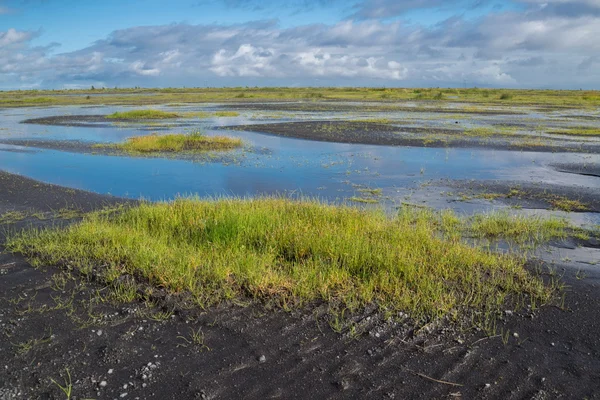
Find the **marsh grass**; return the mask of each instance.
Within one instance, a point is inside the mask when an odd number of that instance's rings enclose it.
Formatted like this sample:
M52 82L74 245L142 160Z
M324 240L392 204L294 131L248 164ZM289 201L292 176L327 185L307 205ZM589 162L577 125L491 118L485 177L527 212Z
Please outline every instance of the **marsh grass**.
M549 199L550 204L552 205L554 209L567 212L578 211L580 212L589 210L589 206L586 204L578 200L565 198L560 196L554 196Z
M27 218L27 214L23 212L19 211L10 211L0 215L0 224L12 224L25 219Z
M296 201L279 198L262 198L253 200L231 199L214 200L182 199L167 203L146 203L116 212L97 212L89 214L80 222L63 229L41 230L34 229L11 235L6 244L10 251L25 254L34 265L50 264L74 268L85 274L93 274L108 283L114 283L125 273L174 293L190 293L203 308L224 301L248 298L288 309L316 302L326 302L333 309L355 311L374 303L380 310L406 312L418 322L444 316L459 322L467 315L478 316L478 321L489 321L508 302L530 301L539 304L549 300L552 292L537 278L528 273L521 258L467 245L459 234L466 222L451 212L440 212L403 206L393 219L381 210L362 210L354 207L329 205L310 200ZM516 237L526 234L523 229L492 229L481 221L473 230L499 235L503 232Z
M353 202L369 204L375 204L379 202L379 200L375 198L367 197L363 197L353 196L347 199L352 202Z
M499 239L509 240L518 244L540 244L556 238L567 238L570 227L569 223L564 219L552 218L545 218L534 216L514 215L504 211L475 215L467 220L467 224L461 229L472 237L490 239L494 240Z
M235 111L218 111L213 114L217 117L236 117L240 115L240 113Z
M462 132L465 136L474 137L492 137L511 136L515 135L515 129L508 127L503 127L499 128L489 127L481 126L483 127L477 127L466 129Z
M554 128L550 129L545 133L554 134L570 135L579 136L600 136L600 127L584 127L578 126L580 127L568 127Z
M83 90L30 90L8 91L0 93L0 104L4 107L17 107L78 104L131 105L180 104L239 101L243 99L284 101L311 100L379 101L384 102L415 99L420 100L435 100L441 104L446 101L471 103L485 105L537 105L556 108L596 108L600 97L600 91L532 90L484 89L471 88L467 89L357 88L348 87L344 88L265 88L180 88L148 89L134 88ZM100 92L103 96L88 96Z
M106 118L113 119L126 119L134 120L157 119L161 119L178 118L180 115L176 113L162 111L158 110L148 109L142 110L136 110L121 112L116 112L112 114L106 116Z
M131 153L179 152L201 152L231 150L242 146L244 142L240 139L223 136L206 136L199 132L195 132L190 134L183 134L153 135L134 137L129 138L123 143L99 146L111 148Z

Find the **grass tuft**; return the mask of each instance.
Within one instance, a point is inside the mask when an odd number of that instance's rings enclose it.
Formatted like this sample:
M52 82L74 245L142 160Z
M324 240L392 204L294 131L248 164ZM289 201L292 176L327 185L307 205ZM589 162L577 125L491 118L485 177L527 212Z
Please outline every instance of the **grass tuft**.
M183 134L153 135L128 138L124 143L105 145L100 146L114 148L127 152L136 153L173 152L197 152L216 151L231 150L240 147L244 144L241 139L222 136L206 136L198 132L190 134Z
M171 292L188 292L208 306L222 301L248 297L289 308L319 301L327 302L334 308L354 311L372 303L382 310L402 311L419 321L472 311L487 321L508 302L525 298L541 304L550 298L551 292L540 280L526 272L523 259L467 245L456 232L465 222L453 213L403 207L393 219L380 210L363 210L352 207L327 205L316 201L293 201L277 198L263 198L251 200L227 199L212 201L181 199L167 203L147 203L116 213L97 212L88 215L80 222L63 229L31 230L14 234L7 239L7 249L27 255L33 264L68 265L88 274L93 272L108 283L114 283L124 274L140 277ZM498 217L493 224L480 221L472 226L475 231L487 235L523 235L524 228L507 228L500 223L505 217Z
M112 119L129 119L133 120L154 119L159 119L178 118L180 114L170 112L166 112L158 110L148 109L143 110L136 110L121 112L116 112L105 117Z
M467 226L467 231L473 236L481 238L494 239L504 239L519 243L542 243L555 238L565 238L570 227L569 223L565 219L551 218L543 218L534 216L512 215L507 212L500 211L483 215L474 215Z

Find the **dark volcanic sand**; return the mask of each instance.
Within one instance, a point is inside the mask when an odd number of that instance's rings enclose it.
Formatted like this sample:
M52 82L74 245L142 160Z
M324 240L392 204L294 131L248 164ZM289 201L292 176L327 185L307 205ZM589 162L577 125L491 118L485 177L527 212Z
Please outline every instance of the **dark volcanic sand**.
M568 164L553 164L552 167L561 172L583 175L600 177L600 165L592 163L585 164L583 163L572 163Z
M564 141L550 145L531 145L526 142L522 144L516 140L512 141L506 138L468 137L462 135L463 130L455 129L427 128L398 126L373 122L349 121L310 121L308 122L293 122L262 124L255 124L221 127L215 128L225 130L249 131L308 140L342 143L349 143L373 145L431 147L484 148L503 150L513 150L543 152L574 151L589 153L600 153L600 144L594 144ZM420 134L424 137L414 137L403 135L402 133Z
M146 310L142 303L120 304L104 303L89 309L89 300L101 285L76 276L63 288L57 288L51 277L61 271L51 267L35 270L19 256L1 253L0 261L0 399L38 399L65 398L49 378L62 382L59 376L67 367L72 375L73 395L79 398L171 399L298 398L308 399L325 398L468 398L517 399L600 398L600 274L595 266L587 270L585 279L576 279L577 270L555 266L566 287L564 310L551 305L532 312L516 312L499 325L498 330L509 330L506 345L499 337L485 338L482 334L472 333L460 335L450 330L417 335L406 327L385 324L374 313L362 315L365 334L358 340L334 333L323 319L314 317L322 308L296 313L269 311L258 305L245 308L225 305L208 310L180 310L166 321L153 321L149 315L162 309L147 310L141 317L135 310ZM114 198L48 185L6 173L0 173L0 215L14 209L54 210L69 205L91 210L120 200ZM189 335L191 329L203 331L208 349L195 348L180 337ZM43 339L27 352L18 353L18 345L33 339ZM52 309L72 295L73 309ZM31 222L27 219L9 227L19 229ZM459 386L434 381L429 378L463 385ZM172 307L166 298L162 307Z
M105 115L61 115L59 116L52 116L29 119L24 120L20 123L29 124L76 127L88 127L92 126L97 127L114 127L114 123L149 124L147 123L170 121L170 126L185 127L193 126L187 123L182 123L172 122L177 118L159 119L141 119L119 118L109 118ZM142 125L140 128L149 128L153 130L161 130L160 126L148 127Z
M445 182L447 186L466 191L471 195L494 194L503 195L496 199L510 205L520 206L525 208L536 209L553 209L551 201L557 197L578 201L588 206L586 210L573 210L573 212L600 212L600 190L596 187L590 187L578 186L580 187L544 184L532 184L520 182L500 181L463 181L457 180Z

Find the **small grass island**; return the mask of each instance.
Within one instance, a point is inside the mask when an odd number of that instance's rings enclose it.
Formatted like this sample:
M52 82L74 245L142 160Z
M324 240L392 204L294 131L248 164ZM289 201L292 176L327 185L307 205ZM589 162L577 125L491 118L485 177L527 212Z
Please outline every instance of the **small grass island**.
M179 118L180 116L179 114L171 112L167 112L159 110L149 109L142 110L135 110L119 112L114 113L106 116L106 118L112 119L125 120L139 120L158 119L162 119Z
M211 151L222 151L235 149L244 145L242 139L223 136L207 136L200 132L195 132L190 134L175 134L159 135L155 134L144 136L131 137L122 143L97 145L97 147L107 148L119 150L130 153L158 153L162 152L175 153L187 152L196 153Z

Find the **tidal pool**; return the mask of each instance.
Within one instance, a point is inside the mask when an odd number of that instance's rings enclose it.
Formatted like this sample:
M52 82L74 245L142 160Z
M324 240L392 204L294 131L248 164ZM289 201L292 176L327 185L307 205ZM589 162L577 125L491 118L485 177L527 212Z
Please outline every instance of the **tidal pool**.
M241 110L239 117L223 118L188 118L172 121L155 121L148 123L118 123L100 126L52 126L20 123L25 119L59 115L99 115L130 109L126 107L53 107L55 108L0 109L0 169L50 183L123 197L162 200L184 195L198 195L202 197L271 195L277 194L316 197L335 202L353 201L364 204L373 203L395 206L405 202L452 208L465 211L501 207L486 201L450 202L444 195L444 180L504 181L569 186L575 188L600 189L600 177L557 172L551 165L556 163L600 164L600 155L569 152L538 152L459 148L437 148L369 145L322 142L283 137L252 131L229 131L225 134L243 138L248 148L233 152L224 159L198 161L173 158L149 158L62 151L6 144L13 140L77 141L100 143L118 142L128 137L159 132L179 132L199 129L210 135L225 133L216 127L273 122L366 118L369 114L355 113L289 112L275 114L266 112ZM218 105L162 107L171 111L187 112L202 111L210 112L220 109ZM583 223L600 223L595 213L583 213L574 218ZM496 121L507 116L474 116L470 122L476 124L480 121ZM513 121L533 119L531 114L508 117ZM386 117L401 121L407 115L386 113ZM431 116L412 117L411 123L423 123ZM557 116L534 114L534 118L551 120ZM444 122L440 119L434 119L436 125Z

